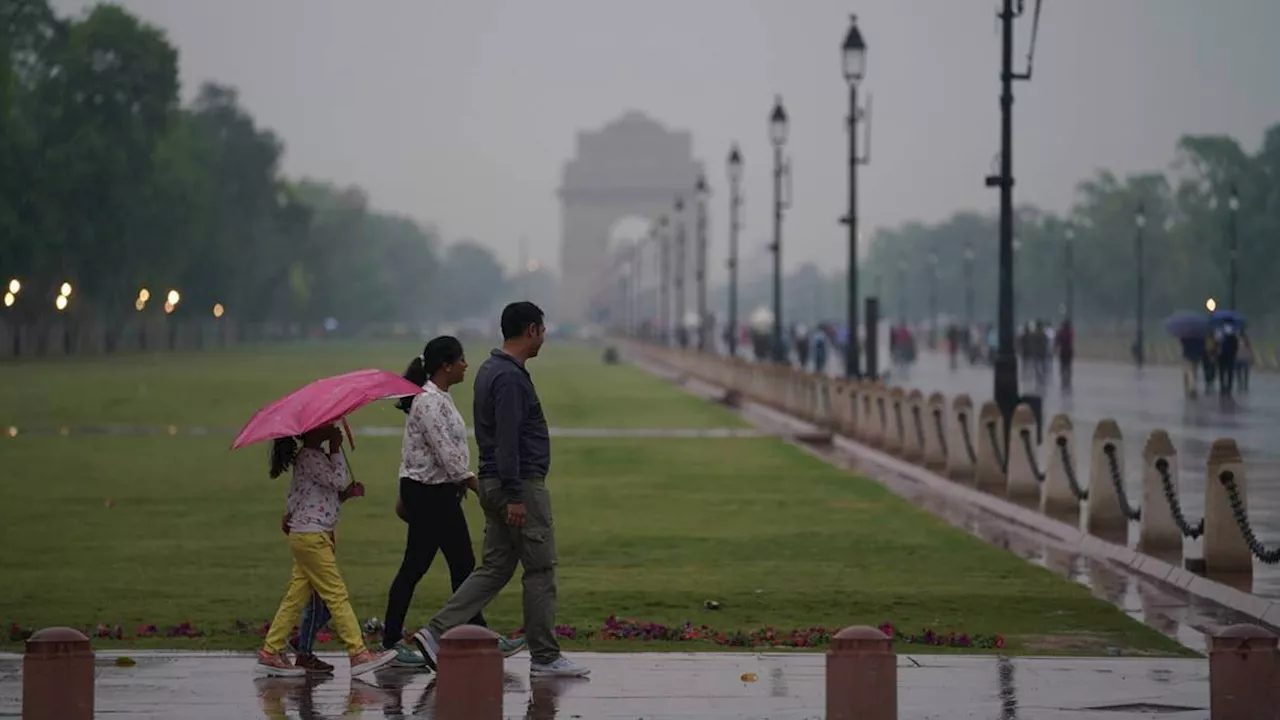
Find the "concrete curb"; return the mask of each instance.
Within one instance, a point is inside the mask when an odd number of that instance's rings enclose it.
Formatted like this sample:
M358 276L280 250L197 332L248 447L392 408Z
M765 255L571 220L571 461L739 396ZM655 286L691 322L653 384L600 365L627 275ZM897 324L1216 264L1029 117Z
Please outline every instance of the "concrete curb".
M1123 565L1139 575L1176 587L1193 596L1229 609L1272 627L1280 627L1280 601L1261 598L1128 548L1105 541L1062 522L960 483L836 433L831 436L835 447L926 486L932 491L1055 538L1082 555ZM820 430L816 426L770 407L743 399L742 411L768 416L794 429L792 438ZM725 390L703 380L687 380L681 384L686 391L710 400ZM631 360L636 367L668 379L673 379L673 373L647 362ZM700 392L689 386L696 383L705 387L707 392Z

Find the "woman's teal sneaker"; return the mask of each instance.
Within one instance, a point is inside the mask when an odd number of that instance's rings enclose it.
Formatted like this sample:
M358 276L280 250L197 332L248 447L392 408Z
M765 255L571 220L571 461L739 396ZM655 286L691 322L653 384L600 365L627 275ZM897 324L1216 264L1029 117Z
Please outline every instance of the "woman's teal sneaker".
M426 667L427 663L421 652L416 649L409 643L402 640L395 645L392 649L396 652L396 658L389 664L394 667L407 668L421 668Z
M513 639L499 636L499 648L504 658L509 658L517 654L526 648L526 642L523 637Z

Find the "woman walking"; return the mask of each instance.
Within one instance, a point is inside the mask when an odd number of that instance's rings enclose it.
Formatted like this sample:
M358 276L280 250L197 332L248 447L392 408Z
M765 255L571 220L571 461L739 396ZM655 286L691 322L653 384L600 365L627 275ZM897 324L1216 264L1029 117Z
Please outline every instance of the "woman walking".
M418 650L404 640L403 625L415 589L440 550L450 569L452 587L455 591L475 569L476 562L462 503L468 488L477 491L476 475L470 469L470 455L465 424L448 391L464 379L467 367L463 349L456 337L440 336L427 343L421 355L413 360L404 376L424 389L415 397L402 399L398 406L408 414L402 444L399 513L408 525L403 561L389 591L383 638L383 648L396 651L395 666L424 667L427 661ZM500 649L509 657L524 648L523 640L500 639ZM487 626L482 615L477 615L470 624Z

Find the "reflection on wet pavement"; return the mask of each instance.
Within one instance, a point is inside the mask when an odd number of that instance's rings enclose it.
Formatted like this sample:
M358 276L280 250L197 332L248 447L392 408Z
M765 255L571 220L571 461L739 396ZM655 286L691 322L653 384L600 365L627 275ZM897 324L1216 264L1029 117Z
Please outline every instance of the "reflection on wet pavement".
M825 713L825 657L816 653L766 654L582 654L574 656L594 669L591 679L529 679L527 658L508 659L504 681L504 717L549 720L556 718L767 718L773 720L820 719ZM1045 720L1100 718L1135 720L1160 711L1161 717L1203 719L1208 713L1208 664L1202 660L1071 658L1013 659L973 656L921 655L898 657L900 719L911 720L963 718ZM378 718L435 718L433 674L387 669L354 681L344 674L328 679L254 679L252 655L139 652L135 667L116 667L112 661L119 653L102 653L97 664L97 715L130 719L215 720L249 718L325 720L347 717ZM0 654L0 718L20 714L20 657ZM341 657L327 658L342 667Z
M1051 376L1049 385L1038 389L1023 379L1020 392L1043 396L1045 428L1054 414L1064 412L1073 420L1077 448L1088 449L1097 421L1114 418L1123 432L1127 490L1135 507L1141 498L1141 450L1152 430L1163 429L1169 433L1178 452L1179 485L1184 510L1191 523L1203 516L1206 460L1211 443L1222 436L1235 439L1249 471L1248 513L1259 539L1270 549L1280 544L1280 444L1275 442L1275 428L1280 422L1280 374L1254 373L1249 394L1226 399L1215 395L1185 398L1180 367L1148 367L1142 370L1113 363L1077 361L1074 370L1074 389L1065 395ZM918 364L905 375L892 377L892 383L919 389L927 395L937 390L949 398L967 392L978 406L992 397L993 378L991 368L963 366L952 372L942 355L922 353ZM1262 597L1280 600L1280 567L1256 563L1252 585L1239 588ZM1184 552L1191 558L1202 557L1202 541L1184 540ZM1083 482L1087 476L1087 458L1076 458ZM834 374L836 362L828 365Z

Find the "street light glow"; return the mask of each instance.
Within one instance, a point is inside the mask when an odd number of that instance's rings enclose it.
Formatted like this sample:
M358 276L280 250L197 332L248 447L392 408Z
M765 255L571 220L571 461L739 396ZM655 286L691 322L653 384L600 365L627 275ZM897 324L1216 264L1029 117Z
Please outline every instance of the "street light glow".
M63 282L60 288L60 296L65 297L71 297L73 290L72 285L68 282Z
M164 306L163 305L165 314L170 314L174 311L175 305L167 301Z
M169 290L167 294L167 304L175 306L180 302L181 297L179 292L175 290Z
M6 292L3 299L3 303L5 307L11 307L15 303L16 297L12 292Z
M8 292L11 294L16 296L21 290L21 284L19 280L15 278L10 280L8 284Z
M143 303L149 301L151 294L147 288L144 287L140 289L138 296L138 300Z
M59 295L55 301L55 308L59 311L63 311L67 308L68 302L67 295Z
M1211 297L1206 300L1205 305L1206 309L1210 312L1215 312L1217 304L1214 298Z
M140 296L135 302L135 310L139 312L144 311L146 303Z
M224 309L223 305L219 303L215 303L212 309L212 313L214 318L221 318L224 313Z

